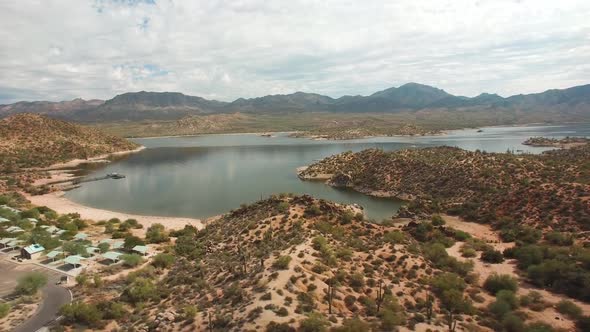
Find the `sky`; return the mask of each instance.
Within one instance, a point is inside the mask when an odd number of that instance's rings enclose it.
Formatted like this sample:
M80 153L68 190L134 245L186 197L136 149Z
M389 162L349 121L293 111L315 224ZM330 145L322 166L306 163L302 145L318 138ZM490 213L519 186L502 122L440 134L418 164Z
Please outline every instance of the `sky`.
M366 0L360 1L338 0L252 0L230 1L204 0L0 0L0 105L25 100L109 99L120 93L136 91L175 91L222 101L301 91L339 97L343 95L365 95L394 86L415 82L435 86L455 95L475 96L483 92L497 93L503 96L544 91L553 88L563 88L590 83L590 0Z

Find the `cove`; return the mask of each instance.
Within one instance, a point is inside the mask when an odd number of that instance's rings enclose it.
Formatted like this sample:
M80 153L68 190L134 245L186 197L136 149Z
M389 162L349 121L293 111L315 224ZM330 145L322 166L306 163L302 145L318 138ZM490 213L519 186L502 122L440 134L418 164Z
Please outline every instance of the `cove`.
M479 132L475 129L453 131L441 136L407 137L383 137L341 141L318 141L290 137L284 132L271 137L262 137L256 134L237 134L139 139L133 140L147 148L139 153L127 156L108 165L90 170L87 176L92 177L114 172L125 174L126 179L90 182L66 193L66 197L78 203L91 207L141 215L205 218L224 213L272 194L285 193L307 194L336 202L362 205L367 217L378 221L391 217L403 203L399 200L371 197L349 190L337 189L318 182L300 181L296 174L296 169L328 156L346 151L358 151L369 148L377 148L389 151L399 149L446 145L472 150L480 149L490 152L520 151L528 153L539 153L548 149L521 145L523 141L532 136L542 136L559 138L567 136L590 136L590 124L574 124L553 126L488 127Z

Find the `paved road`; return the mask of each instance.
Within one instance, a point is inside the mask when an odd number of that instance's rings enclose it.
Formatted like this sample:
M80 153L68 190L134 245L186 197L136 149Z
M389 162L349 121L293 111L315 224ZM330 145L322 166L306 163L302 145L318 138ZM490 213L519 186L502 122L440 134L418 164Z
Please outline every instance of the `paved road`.
M0 259L0 292L0 296L4 296L12 293L19 277L29 272L34 271L42 272L48 275L48 283L42 290L43 300L36 314L15 329L14 332L31 332L36 331L57 317L59 309L62 305L71 302L71 296L68 290L55 284L60 278L61 274L46 269L42 267L31 265L18 265L12 262Z
M62 287L55 285L55 281L47 284L42 291L43 293L43 301L39 309L35 315L16 328L13 332L30 332L39 330L49 322L55 319L58 315L59 308L63 305L71 301L71 296L68 290Z

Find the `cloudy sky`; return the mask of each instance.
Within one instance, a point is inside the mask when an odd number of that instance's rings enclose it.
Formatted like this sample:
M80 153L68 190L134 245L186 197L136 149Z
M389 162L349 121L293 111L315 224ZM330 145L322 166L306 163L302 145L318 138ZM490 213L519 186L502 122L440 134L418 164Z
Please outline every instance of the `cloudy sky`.
M367 0L359 1L337 0L245 0L239 1L191 0L0 0L0 104L22 100L64 100L79 97L108 99L119 93L134 91L174 91L227 101L240 97L250 97L299 91L314 92L337 97L348 94L367 94L390 87L415 82L436 86L456 95L474 96L482 92L498 93L505 96L590 83L590 0Z

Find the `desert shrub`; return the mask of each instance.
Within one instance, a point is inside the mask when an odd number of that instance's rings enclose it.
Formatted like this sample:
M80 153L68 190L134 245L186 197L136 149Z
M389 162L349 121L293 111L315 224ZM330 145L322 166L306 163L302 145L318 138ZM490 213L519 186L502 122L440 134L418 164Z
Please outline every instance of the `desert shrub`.
M294 328L290 326L286 323L277 323L273 321L271 321L266 327L266 332L296 332L295 328Z
M508 275L504 275L492 274L485 281L483 286L490 294L495 294L501 290L509 290L515 292L517 289L517 280L512 277Z
M477 253L474 249L470 248L468 248L463 250L462 251L462 257L470 258L475 257L476 257Z
M288 309L284 307L282 307L276 311L277 316L281 317L285 317L289 315Z
M581 331L590 331L590 316L582 316L584 317L580 317L576 322L576 327Z
M0 303L0 319L1 319L7 316L9 313L11 309L11 305L8 303Z
M496 300L500 300L505 302L509 304L512 310L516 309L519 305L519 301L514 292L509 290L500 290L496 295Z
M571 246L573 243L573 237L571 234L567 233L558 232L554 231L555 232L550 232L545 235L545 240L550 243L554 245L563 246Z
M471 236L470 234L460 230L455 230L454 232L454 236L455 240L460 241L465 241L470 238L471 238Z
M145 242L140 238L136 236L133 235L129 235L125 237L124 242L124 248L128 250L130 250L136 246L139 245L145 245Z
M129 267L135 267L139 265L143 262L143 257L137 254L125 254L120 256L124 266Z
M17 285L15 290L18 294L27 295L31 295L36 294L39 289L46 285L47 281L47 277L45 274L38 272L31 272L18 279Z
M367 323L361 320L357 317L355 317L351 319L344 319L341 326L337 327L331 329L331 332L354 332L371 331L371 326Z
M383 235L384 241L385 241L392 244L404 243L402 242L406 239L403 233L399 231L395 230L396 231L391 231L387 232Z
M108 252L110 248L110 244L105 242L103 242L98 244L99 251L102 253L104 253Z
M440 226L445 224L446 223L445 221L440 215L436 214L434 215L432 215L431 220L433 226Z
M519 332L524 331L524 323L522 319L518 316L512 313L509 313L503 316L505 317L502 320L502 325L505 331L508 332Z
M359 273L355 273L350 276L349 283L350 287L351 287L354 289L358 289L362 288L365 284L363 275Z
M431 284L433 287L434 292L440 295L444 292L450 290L456 289L457 290L463 291L466 287L465 281L457 275L453 273L443 273L436 276L432 279Z
M497 300L493 302L488 306L488 309L496 318L500 320L508 313L512 311L510 304L502 300Z
M171 266L174 262L175 260L175 256L171 254L164 253L160 253L155 256L154 257L152 263L153 266L159 268L167 268Z
M146 241L149 243L161 243L169 241L169 235L165 228L162 224L157 223L152 225L146 230Z
M123 317L128 313L123 304L123 303L118 302L104 301L106 302L101 302L97 304L97 308L101 311L105 319L111 319L115 320L119 319Z
M322 314L313 312L305 319L300 322L299 330L297 331L304 332L322 332L327 331L327 328L330 324Z
M577 319L581 317L582 315L582 309L572 302L568 300L563 300L558 303L557 303L556 307L557 311L573 319Z
M292 259L290 256L286 255L285 256L281 256L279 257L273 262L272 267L276 269L283 270L287 270Z
M536 322L529 324L525 327L525 331L528 332L553 332L554 330L551 326L544 323Z
M491 249L492 250L487 250L481 253L481 260L485 262L494 264L503 262L504 260L503 254L499 251Z
M134 303L143 302L151 300L155 300L159 298L159 293L157 285L150 279L138 277L125 289L123 293L123 297L129 302Z
M314 310L315 306L314 300L312 296L307 293L301 292L297 295L298 305L298 309L303 312L311 312Z
M78 301L65 305L60 308L60 313L64 318L64 322L67 324L80 324L92 327L96 327L102 318L102 314L98 308L94 305Z

